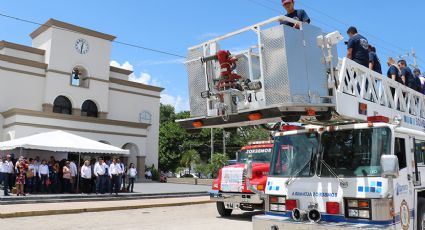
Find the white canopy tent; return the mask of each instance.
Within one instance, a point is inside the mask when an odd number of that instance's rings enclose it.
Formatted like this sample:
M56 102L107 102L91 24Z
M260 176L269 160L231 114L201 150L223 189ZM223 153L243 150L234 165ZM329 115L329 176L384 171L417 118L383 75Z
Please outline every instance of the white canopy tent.
M6 150L21 149L30 149L50 151L57 152L82 153L114 154L121 155L129 155L129 151L116 147L96 141L86 138L82 137L59 130L60 131L54 131L43 133L37 134L30 136L16 139L4 142L0 142L0 150L2 151Z
M106 144L76 135L72 134L63 131L57 130L59 131L54 131L37 134L4 142L0 142L0 151L19 149L40 150L58 152L78 153L80 163L81 155L82 153L89 154L108 154L125 155L129 155L129 150L126 150ZM77 177L77 191L79 187L79 177Z

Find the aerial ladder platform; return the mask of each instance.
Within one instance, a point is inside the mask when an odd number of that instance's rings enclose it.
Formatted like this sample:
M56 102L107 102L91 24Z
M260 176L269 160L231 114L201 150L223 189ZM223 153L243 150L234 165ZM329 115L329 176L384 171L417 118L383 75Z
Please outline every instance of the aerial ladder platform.
M388 117L391 121L409 128L423 131L425 127L425 104L424 95L361 65L347 58L338 59L337 44L344 39L339 32L326 33L314 25L306 24L284 16L279 16L262 22L205 42L189 49L186 62L189 86L190 118L178 121L183 128L190 130L204 128L230 128L284 121L324 125L366 122L368 117L377 116ZM283 20L299 25L299 29L283 25Z

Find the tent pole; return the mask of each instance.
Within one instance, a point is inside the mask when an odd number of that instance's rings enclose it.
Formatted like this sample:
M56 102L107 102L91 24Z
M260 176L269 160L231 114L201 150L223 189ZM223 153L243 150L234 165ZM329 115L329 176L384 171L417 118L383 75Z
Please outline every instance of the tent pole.
M79 169L81 158L81 154L79 151L79 156L78 161L76 165L77 165L77 176L76 174L77 178L77 191L79 194L79 187L80 179L79 172L78 167Z

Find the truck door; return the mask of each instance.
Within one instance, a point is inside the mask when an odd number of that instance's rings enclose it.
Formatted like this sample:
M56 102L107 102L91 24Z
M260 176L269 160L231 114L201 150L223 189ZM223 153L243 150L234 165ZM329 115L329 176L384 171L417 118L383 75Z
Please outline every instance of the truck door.
M415 139L414 137L414 160L413 164L414 168L413 169L413 183L415 187L414 193L415 205L415 224L418 223L417 219L422 217L423 213L421 213L421 210L424 210L419 208L419 202L418 195L419 193L424 191L424 180L423 178L425 174L425 138L420 137L416 137Z
M403 134L397 134L396 132L394 147L394 154L398 157L399 163L400 172L398 178L394 179L393 183L394 193L394 209L397 229L407 230L408 229L414 229L414 216L412 211L414 207L413 188L414 190L413 181L413 177L412 170L413 168L411 163L413 158L413 139L407 135Z

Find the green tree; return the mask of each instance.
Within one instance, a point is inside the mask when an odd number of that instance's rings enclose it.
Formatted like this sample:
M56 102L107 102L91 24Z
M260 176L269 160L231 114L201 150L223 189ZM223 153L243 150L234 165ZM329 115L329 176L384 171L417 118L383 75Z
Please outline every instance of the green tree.
M220 153L215 153L214 155L213 153L212 161L210 165L212 173L215 178L218 174L219 169L226 165L229 159L227 155Z
M207 176L211 173L212 173L210 164L197 164L195 167L195 171L200 174L206 176Z
M201 160L205 162L210 161L210 129L203 129L198 132L189 132L181 128L180 124L175 122L176 119L185 119L190 117L190 113L188 111L184 111L177 113L172 105L166 105L160 104L160 118L159 141L159 169L166 171L175 171L180 164L182 159L182 154L183 150L192 149L198 152ZM250 141L267 140L269 137L269 132L265 129L259 126L254 126L250 127L241 127L233 130L228 139L226 137L226 155L235 158L235 152ZM223 152L223 146L222 142L223 138L223 129L214 129L214 148L215 152ZM217 172L216 166L209 166Z
M181 156L181 152L179 148L184 142L187 135L186 131L181 128L179 124L174 122L168 121L160 125L159 136L160 136L159 143L159 161L160 169L167 171L169 170L174 171L180 162Z
M192 149L186 151L182 156L180 163L182 164L180 165L189 169L189 173L190 175L191 167L192 165L200 162L200 157L197 151Z

